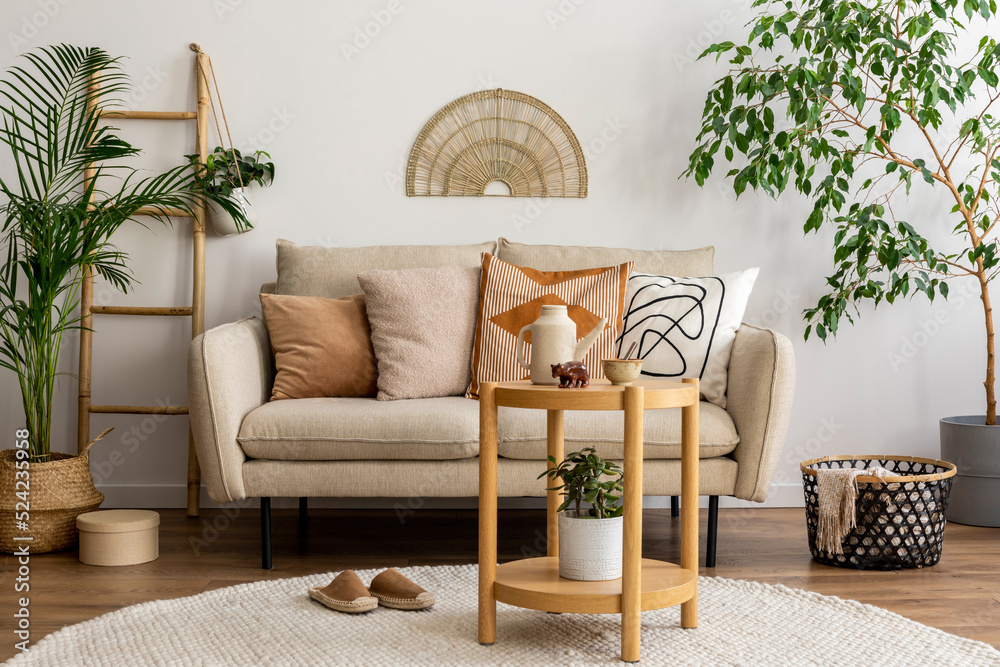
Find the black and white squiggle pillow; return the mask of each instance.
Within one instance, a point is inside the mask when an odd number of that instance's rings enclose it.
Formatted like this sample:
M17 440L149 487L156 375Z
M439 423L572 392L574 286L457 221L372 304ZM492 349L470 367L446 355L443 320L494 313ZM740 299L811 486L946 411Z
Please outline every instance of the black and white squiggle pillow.
M744 271L724 275L693 278L632 274L628 281L622 333L619 339L619 354L625 353L634 341L638 344L632 356L643 359L642 375L655 378L674 379L685 377L700 377L701 392L705 400L725 408L728 364L736 331L739 327L759 269L752 268Z

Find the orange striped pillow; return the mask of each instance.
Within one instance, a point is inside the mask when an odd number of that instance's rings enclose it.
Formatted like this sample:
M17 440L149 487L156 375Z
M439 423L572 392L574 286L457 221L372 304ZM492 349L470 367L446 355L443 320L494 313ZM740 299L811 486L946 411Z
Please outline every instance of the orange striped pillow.
M578 339L590 332L603 317L608 323L583 361L594 378L604 377L599 360L616 356L615 341L621 331L626 285L634 263L628 262L618 266L571 271L548 272L516 266L483 252L480 300L472 365L472 380L466 395L471 398L478 398L479 382L500 382L527 379L528 373L516 363L515 342L522 327L535 321L541 313L541 305L567 305L570 317L576 322Z

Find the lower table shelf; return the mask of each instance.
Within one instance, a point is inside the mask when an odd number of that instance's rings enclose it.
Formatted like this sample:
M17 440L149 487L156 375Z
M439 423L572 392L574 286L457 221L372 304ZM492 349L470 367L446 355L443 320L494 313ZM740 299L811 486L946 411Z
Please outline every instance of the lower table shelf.
M609 614L621 612L621 579L590 582L568 580L559 576L558 557L543 557L510 562L498 566L495 587L495 600L516 606L548 612ZM692 598L696 591L696 575L672 563L648 559L641 559L641 609L645 611L677 605Z

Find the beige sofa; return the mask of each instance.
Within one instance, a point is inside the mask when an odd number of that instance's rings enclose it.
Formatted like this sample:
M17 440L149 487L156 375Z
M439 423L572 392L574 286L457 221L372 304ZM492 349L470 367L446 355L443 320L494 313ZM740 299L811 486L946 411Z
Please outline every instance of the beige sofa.
M478 402L459 396L399 401L378 401L372 398L316 398L269 402L273 375L273 359L264 321L253 317L214 328L191 342L188 365L188 400L199 462L210 497L218 503L260 497L262 510L262 561L270 568L270 497L283 497L313 497L476 497L478 493ZM709 497L707 565L714 566L719 495L759 502L765 500L786 433L794 385L794 359L789 339L770 330L744 325L738 331L730 360L726 410L703 401L700 411L701 460L700 493ZM519 244L504 240L469 246L379 246L367 248L301 247L278 241L278 281L262 287L265 292L334 297L361 292L356 276L359 271L455 265L477 266L484 250L515 264L545 270L564 270L612 265L632 259L638 272L666 275L712 275L714 249L651 251ZM499 415L499 494L503 497L544 496L544 484L536 479L545 466L545 412L502 408ZM647 411L645 422L644 492L651 496L671 496L675 504L680 491L680 410ZM569 412L564 430L567 452L591 445L608 458L622 457L623 418L616 412Z

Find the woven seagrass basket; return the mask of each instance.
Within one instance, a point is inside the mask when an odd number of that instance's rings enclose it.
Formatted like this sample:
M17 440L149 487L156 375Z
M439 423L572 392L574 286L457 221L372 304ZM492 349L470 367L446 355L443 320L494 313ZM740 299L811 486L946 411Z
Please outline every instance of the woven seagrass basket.
M77 545L79 537L76 521L77 515L98 509L105 497L95 487L89 467L89 444L87 451L80 455L52 452L50 462L32 462L29 467L27 529L23 529L17 517L24 512L23 501L15 493L24 491L24 485L18 486L16 476L16 450L0 450L0 552L13 553L19 548L27 545L31 553L43 553L70 549ZM15 537L32 537L31 541L15 541Z
M813 559L823 564L842 567L888 570L932 566L941 559L948 501L956 466L944 461L925 458L866 455L862 456L830 456L804 461L799 465L803 476L809 544ZM856 526L842 541L843 554L830 554L817 548L818 506L817 471L822 469L843 468L867 468L875 465L880 466L897 474L882 480L869 476L858 476L858 493L856 501Z

